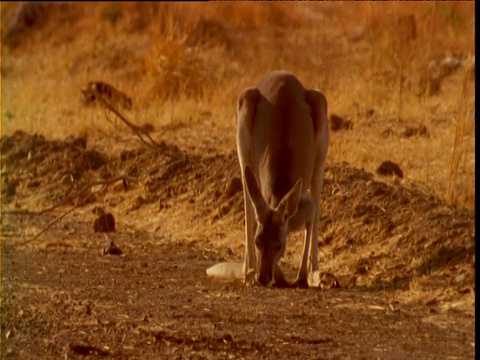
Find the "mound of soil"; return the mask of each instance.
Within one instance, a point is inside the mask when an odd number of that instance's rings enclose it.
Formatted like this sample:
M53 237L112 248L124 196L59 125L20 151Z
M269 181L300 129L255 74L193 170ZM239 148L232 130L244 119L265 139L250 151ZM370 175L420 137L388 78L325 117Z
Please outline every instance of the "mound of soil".
M238 281L223 282L205 277L205 269L222 259L242 259L243 238L237 240L239 250L226 249L209 238L207 230L214 226L226 233L243 229L243 196L236 153L202 155L189 153L162 142L156 149L140 147L114 154L93 148L82 138L55 141L17 131L12 137L2 137L2 229L3 235L2 248L2 353L9 358L81 358L86 355L107 356L118 358L225 358L306 358L385 357L392 358L446 356L473 357L475 245L473 213L446 205L443 201L418 189L383 183L371 174L343 163L331 164L326 169L322 205L323 219L320 231L321 269L337 275L341 289L320 290L272 289L245 287ZM200 223L195 239L150 231L144 226L153 215L161 222L175 222L179 229ZM99 206L115 209L116 233L94 233L92 209ZM293 234L282 265L288 276L294 277L302 246L301 235ZM102 192L81 197L78 190L95 181L111 179L121 174L129 179ZM32 237L74 204L76 210L32 242ZM114 240L122 250L121 255L105 255L103 249ZM122 218L134 223L135 228L122 224ZM57 204L62 204L51 211L37 212Z

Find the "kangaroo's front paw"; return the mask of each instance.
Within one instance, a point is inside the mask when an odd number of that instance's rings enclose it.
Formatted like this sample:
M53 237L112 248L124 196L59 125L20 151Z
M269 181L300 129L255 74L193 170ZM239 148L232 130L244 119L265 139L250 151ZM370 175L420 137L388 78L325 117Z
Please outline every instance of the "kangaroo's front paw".
M309 273L308 278L309 287L312 288L320 288L321 286L321 280L320 271L317 270Z
M253 269L249 269L245 274L245 276L243 282L245 286L250 286L254 285L255 281L255 270Z
M293 287L302 288L309 288L309 284L307 279L302 278L298 278L292 285Z

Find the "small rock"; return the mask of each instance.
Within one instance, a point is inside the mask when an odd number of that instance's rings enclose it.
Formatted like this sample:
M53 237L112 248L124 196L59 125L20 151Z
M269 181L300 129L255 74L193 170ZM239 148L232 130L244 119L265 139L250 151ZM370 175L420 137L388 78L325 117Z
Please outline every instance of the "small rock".
M346 120L337 115L331 113L330 118L330 127L332 131L337 131L342 129L346 129L348 130L353 128L353 124L350 120Z
M399 178L403 178L403 172L398 164L395 163L391 161L387 160L388 161L385 161L377 168L376 173L382 176L388 176L395 175L399 177Z
M455 278L455 282L457 283L461 283L465 280L466 276L465 274L459 274L461 275L457 275Z
M407 127L403 133L402 134L403 137L408 138L413 136L417 136L428 137L429 135L429 133L426 126L425 125L421 125L417 127Z
M462 61L459 57L451 56L447 56L445 57L439 61L439 65L441 73L445 76L448 75L461 66L462 62Z
M85 137L77 137L72 141L72 145L76 147L79 147L86 150L87 142Z
M473 293L473 289L469 287L459 290L458 291L459 293L464 295L468 294Z
M109 162L106 156L94 150L86 150L77 160L77 167L84 169L90 169L97 170Z
M370 108L365 111L365 116L368 118L372 117L375 114L375 110Z
M31 182L30 181L27 185L27 188L36 188L40 186L41 185L40 181L36 180L35 180Z
M324 290L332 288L340 288L340 285L338 280L336 276L328 272L323 272L321 273L320 274L320 286L322 290Z
M83 357L84 356L92 355L101 356L109 356L110 352L106 349L101 349L97 347L89 345L90 344L71 343L69 346L70 350L75 353Z
M111 241L109 245L103 249L103 254L105 255L109 254L110 255L120 255L123 253L121 249L112 241Z
M15 195L16 194L16 190L18 183L16 182L13 182L9 183L5 186L2 189L2 193L4 192L6 196L7 197L11 197Z
M171 208L171 204L167 202L164 200L160 200L159 205L159 211L165 210Z
M100 232L115 232L115 220L114 216L110 213L100 215L97 219L95 219L93 227L95 233Z

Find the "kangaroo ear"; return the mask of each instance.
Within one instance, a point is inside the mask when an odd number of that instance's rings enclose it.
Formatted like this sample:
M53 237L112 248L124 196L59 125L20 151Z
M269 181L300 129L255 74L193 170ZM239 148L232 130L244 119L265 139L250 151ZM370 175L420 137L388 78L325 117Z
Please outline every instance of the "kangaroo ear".
M256 178L253 172L247 165L244 172L246 187L251 200L254 206L256 217L260 222L264 222L268 215L270 209L263 197Z
M260 97L260 91L256 88L246 88L239 96L237 102L237 117L238 121L242 121L247 127L250 132L252 131L255 118L256 114L257 104Z
M326 98L322 92L315 90L307 90L306 95L306 101L309 105L311 109L311 113L314 126L315 136L317 139L323 131L328 131L328 115L327 117L328 106Z
M301 199L302 188L303 180L300 178L289 192L284 197L280 202L276 210L276 217L280 222L284 223L297 212L299 203Z

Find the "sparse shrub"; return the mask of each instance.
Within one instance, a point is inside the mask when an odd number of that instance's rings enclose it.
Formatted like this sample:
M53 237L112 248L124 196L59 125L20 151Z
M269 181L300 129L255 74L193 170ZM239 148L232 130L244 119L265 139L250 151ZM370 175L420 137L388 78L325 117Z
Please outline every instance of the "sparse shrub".
M154 84L150 90L151 97L170 98L175 98L181 95L192 97L197 97L203 95L207 87L212 85L212 75L208 70L206 65L201 58L199 50L192 46L187 46L188 29L185 24L178 16L178 14L172 11L165 11L161 16L162 20L159 24L156 34L152 36L152 45L151 49L145 56L145 67L147 71L154 79Z

